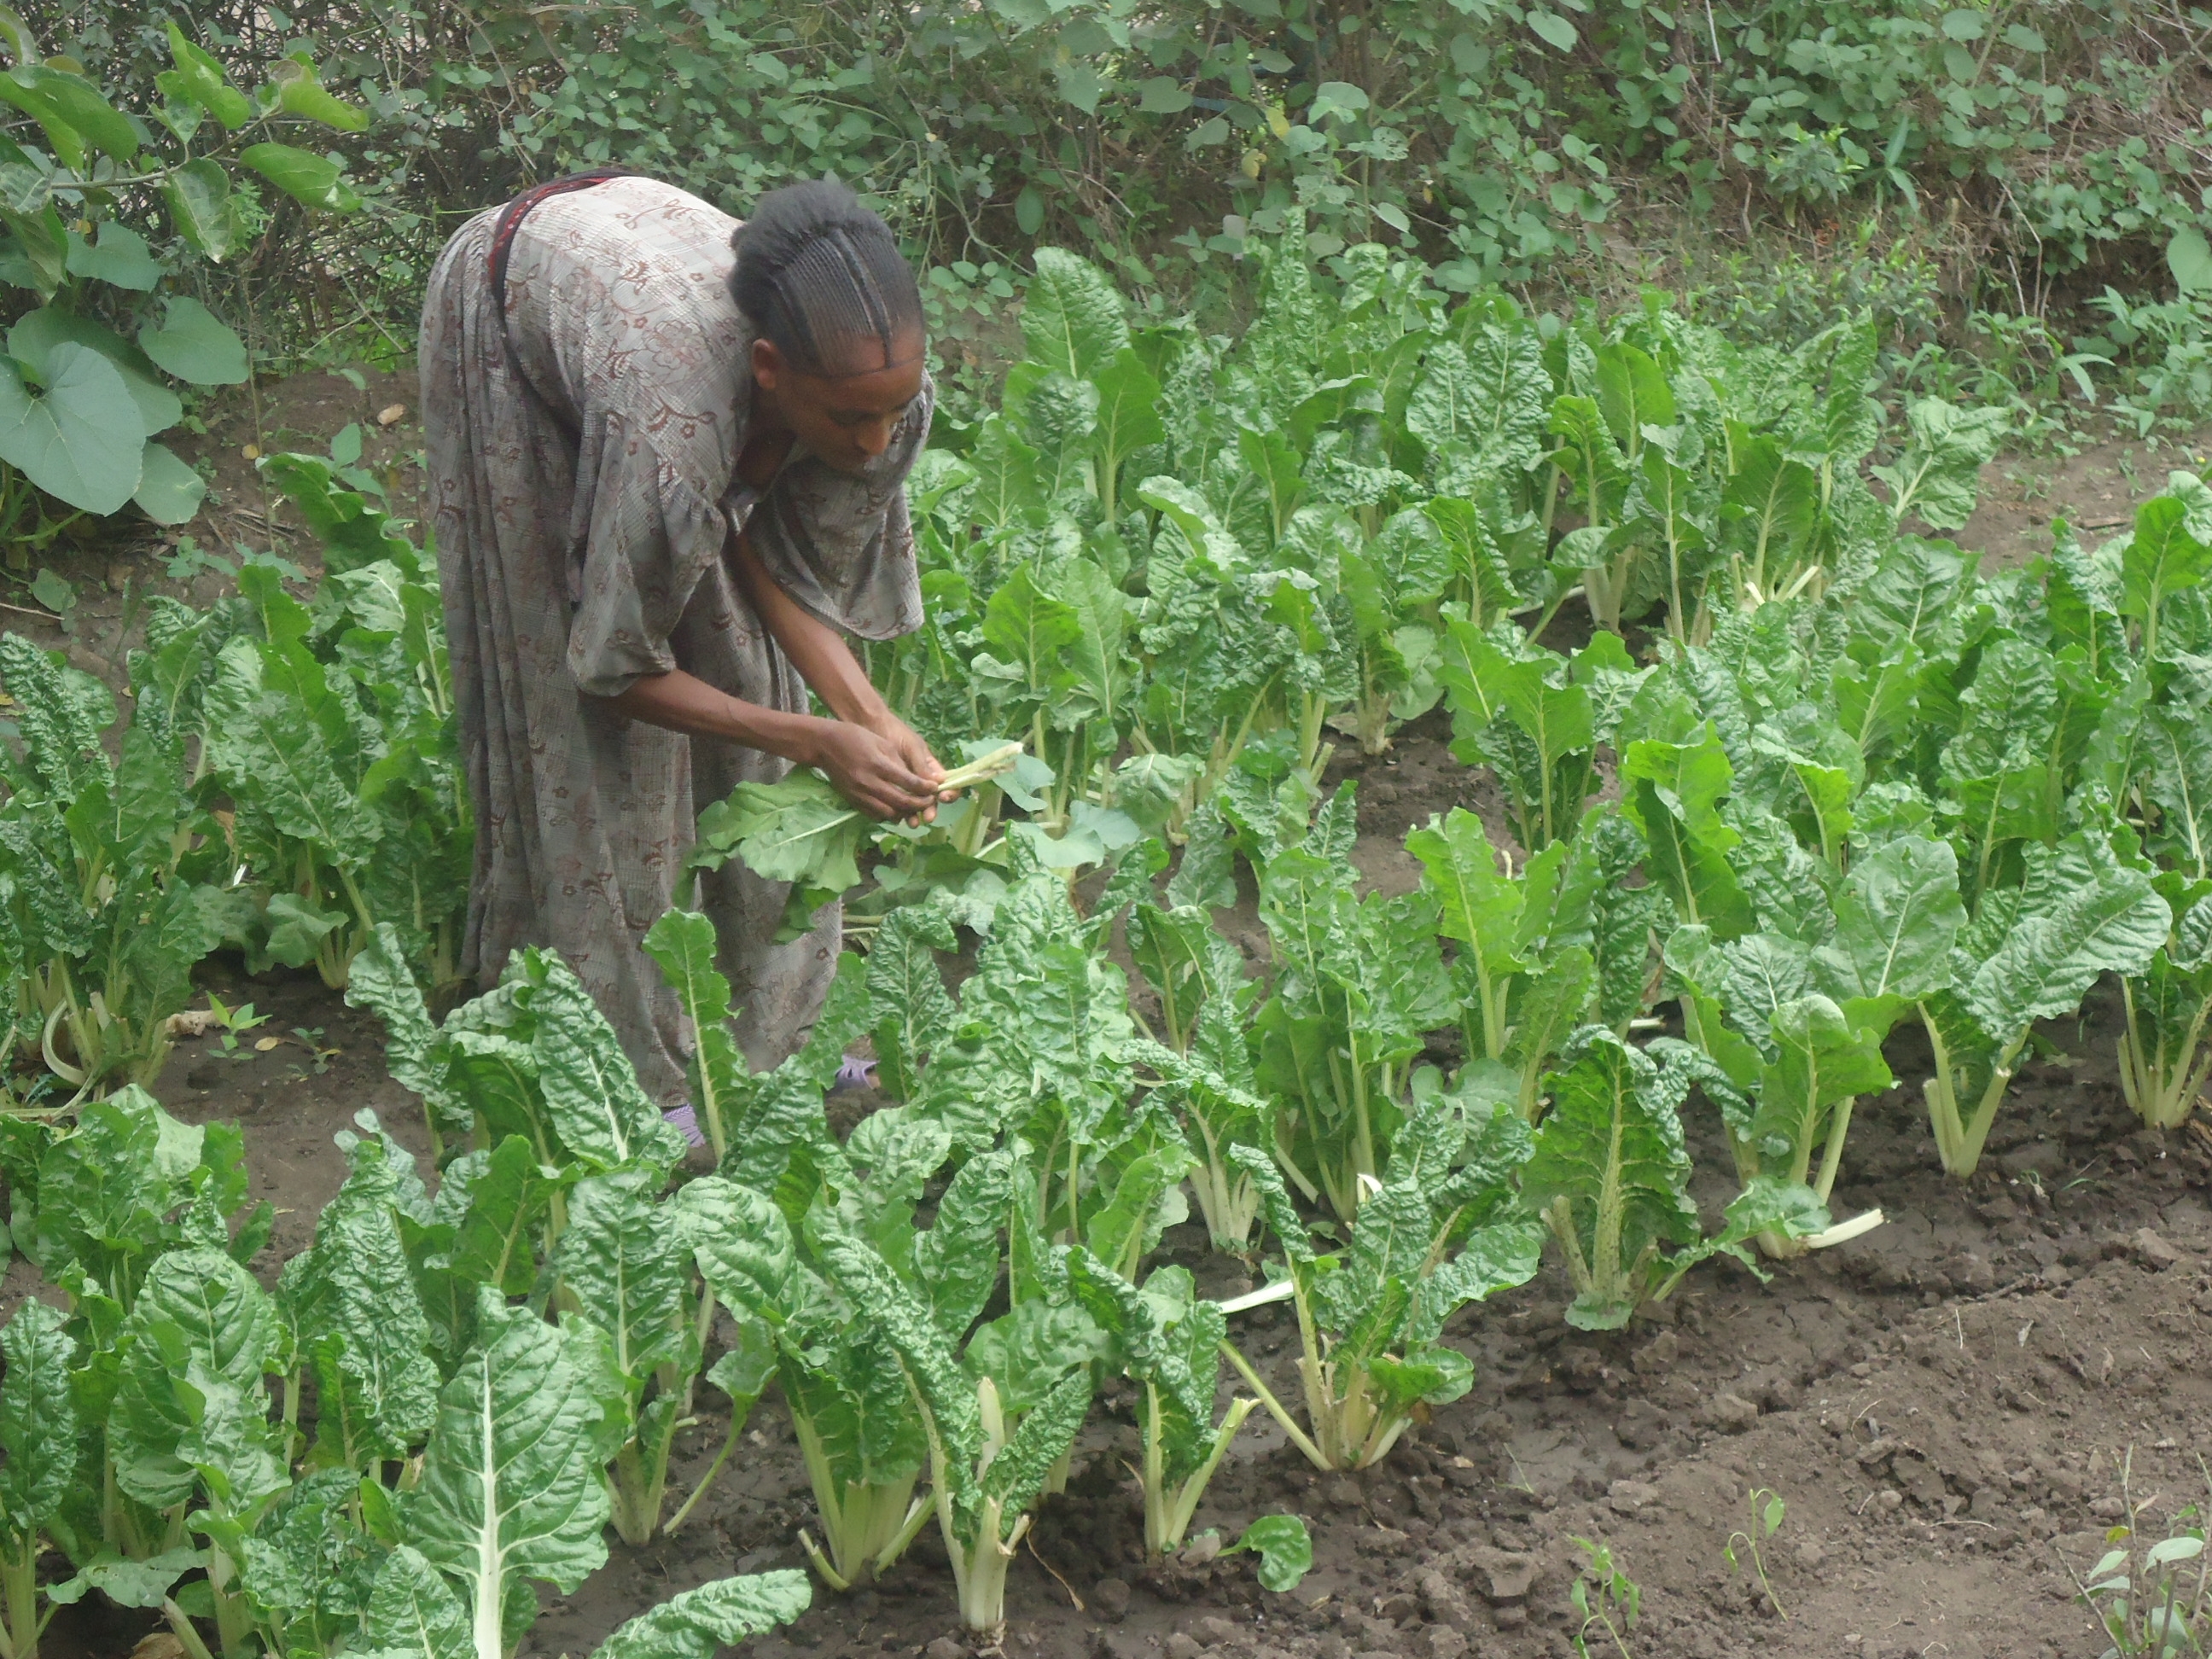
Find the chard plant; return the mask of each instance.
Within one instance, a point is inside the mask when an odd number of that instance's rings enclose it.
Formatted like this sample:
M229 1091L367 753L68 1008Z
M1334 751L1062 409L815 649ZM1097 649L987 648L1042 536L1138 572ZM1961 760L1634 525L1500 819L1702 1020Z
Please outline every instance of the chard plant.
M1906 834L1860 856L1823 904L1801 913L1820 943L1813 945L1790 933L1761 931L1723 942L1704 924L1679 928L1667 943L1666 961L1679 986L1686 1038L1694 1049L1693 1077L1723 1114L1740 1181L1747 1190L1763 1178L1810 1189L1823 1207L1834 1188L1856 1097L1892 1085L1881 1047L1892 1028L1917 1001L1947 988L1966 913L1959 896L1957 859L1949 843ZM1778 1231L1759 1237L1768 1255L1798 1255L1806 1241ZM1653 1049L1671 1055L1668 1040Z
M2178 1129L2187 1120L2212 1071L2212 1059L2203 1045L2207 1018L2212 1016L2212 884L2174 871L2160 873L2154 883L2174 919L2167 937L2140 972L2120 978L2126 1024L2118 1045L2119 1078L2127 1103L2148 1127Z
M1317 1254L1276 1167L1261 1153L1240 1147L1231 1154L1258 1185L1283 1255L1284 1277L1301 1338L1297 1367L1306 1416L1302 1425L1232 1343L1224 1342L1223 1353L1301 1453L1322 1471L1370 1468L1385 1456L1422 1409L1460 1399L1472 1385L1472 1367L1464 1355L1441 1342L1443 1325L1459 1308L1532 1279L1539 1264L1540 1228L1516 1216L1510 1181L1529 1151L1526 1127L1508 1105L1471 1104L1447 1097L1431 1099L1401 1133L1378 1187L1361 1204L1342 1249Z
M376 1011L386 1028L388 1063L394 1079L422 1098L432 1144L442 1160L447 1135L462 1136L475 1151L490 1152L510 1135L522 1138L544 1168L597 1175L635 1165L671 1168L684 1150L680 1134L647 1099L610 1026L568 965L556 953L532 947L511 956L497 986L432 1024L423 991L406 965L405 948L396 927L380 922L356 963L366 971L349 982L348 1001ZM556 1193L550 1217L554 1237L562 1224L563 1206Z
M1511 1073L1521 1116L1533 1127L1543 1110L1542 1078L1568 1034L1589 1019L1624 1027L1649 1006L1649 935L1668 916L1659 890L1622 884L1642 851L1632 828L1614 812L1592 814L1572 842L1554 842L1514 872L1473 813L1457 808L1407 836L1407 848L1425 866L1424 885L1438 901L1441 933L1457 947L1451 969L1469 1059Z
M967 1367L937 1317L867 1243L826 1218L817 1229L817 1246L830 1275L849 1297L870 1310L896 1353L927 1432L935 1510L953 1567L961 1620L970 1631L995 1632L1003 1626L1006 1575L1018 1546L1031 1525L1030 1510L1055 1466L1062 1463L1088 1412L1093 1390L1089 1350L1069 1348L1066 1324L1037 1321L1036 1342L1007 1341L970 1349ZM1016 1416L1008 1407L1017 1402L1027 1407Z
M183 733L163 717L163 675L182 653L139 653L134 663L133 690L150 709L118 731L115 698L100 681L14 635L0 635L0 680L12 701L21 746L0 749L0 876L4 876L5 944L0 959L11 981L14 1042L85 1101L126 1085L150 1085L172 1051L171 1018L191 999L191 969L239 927L250 907L230 887L217 821L185 796Z
M1275 1103L1273 1150L1283 1170L1309 1201L1324 1201L1341 1223L1351 1224L1360 1208L1364 1187L1378 1177L1407 1110L1411 1062L1422 1053L1426 1034L1453 1017L1449 982L1436 945L1436 902L1425 894L1358 898L1349 860L1300 846L1286 848L1267 860L1261 879L1260 912L1273 945L1273 982L1253 1021L1258 1082Z
M1957 1180L1972 1176L2035 1022L2071 1013L2100 975L2142 975L2173 933L2173 916L2149 873L2123 860L2111 838L2084 829L2051 846L2030 845L2021 884L1985 894L1951 955L1949 983L1920 1000L1920 1011L1935 1053L1936 1072L1923 1085L1942 1166Z
M1803 1183L1756 1176L1729 1206L1721 1231L1707 1236L1687 1189L1692 1169L1678 1115L1694 1074L1684 1054L1669 1052L1656 1059L1601 1026L1577 1031L1562 1056L1565 1068L1551 1079L1553 1109L1536 1133L1534 1152L1522 1175L1522 1200L1540 1215L1560 1248L1577 1292L1565 1316L1578 1329L1620 1329L1647 1303L1662 1300L1692 1268L1723 1252L1749 1264L1748 1240L1765 1234L1789 1239L1825 1228L1826 1214Z
M678 1199L700 1268L711 1291L744 1320L758 1325L773 1342L774 1364L814 1489L822 1542L802 1532L801 1543L822 1579L840 1592L868 1584L889 1571L927 1520L931 1506L914 1494L928 1449L921 1418L883 1332L833 1280L823 1278L781 1209L757 1191L715 1177L688 1183ZM999 1261L998 1224L1008 1188L1004 1159L977 1159L963 1170L939 1208L940 1232L913 1233L914 1203L951 1146L941 1127L908 1121L896 1109L874 1115L855 1131L859 1166L871 1177L843 1207L863 1213L873 1235L906 1246L901 1260L918 1279L927 1304L964 1330L995 1282Z
M1257 1400L1235 1397L1217 1423L1214 1411L1227 1319L1221 1304L1199 1298L1187 1269L1159 1268L1139 1288L1079 1247L1069 1250L1066 1264L1073 1292L1113 1344L1114 1361L1144 1392L1139 1419L1142 1468L1136 1471L1144 1500L1146 1555L1155 1563L1182 1548L1207 1485ZM1277 1516L1259 1518L1231 1547L1261 1553L1262 1584L1279 1593L1295 1586L1311 1563L1310 1540L1298 1517Z
M325 984L342 989L351 962L380 923L398 929L410 963L439 991L456 980L472 841L469 800L456 744L452 686L436 568L383 505L384 482L359 466L360 428L349 426L332 441L330 457L289 453L264 458L258 470L288 500L320 544L325 573L306 609L307 630L297 640L322 667L322 698L302 672L298 652L282 652L301 621L269 578L250 567L239 576L261 659L260 695L252 693L250 664L227 659L210 686L216 714L240 723L208 731L208 763L221 773L244 826L240 850L268 890L263 929L252 943L269 960L315 968ZM330 814L332 780L356 781L356 750L364 764L349 815ZM289 775L278 764L281 749L295 763Z
M1453 752L1463 763L1489 765L1511 804L1517 840L1531 854L1572 837L1583 817L1586 800L1596 787L1595 747L1611 737L1613 725L1645 672L1637 670L1617 636L1603 633L1571 659L1534 645L1508 620L1485 632L1465 622L1451 621L1440 672L1453 716Z
M67 1337L74 1346L71 1396L100 1403L113 1398L144 1289L159 1265L180 1249L197 1248L242 1265L261 1250L274 1223L273 1206L250 1202L242 1139L234 1127L181 1125L133 1086L85 1107L68 1130L22 1127L15 1132L8 1156L11 1231L17 1247L68 1299ZM82 1415L83 1477L67 1486L62 1510L45 1521L50 1534L82 1569L104 1559L143 1560L182 1545L179 1518L143 1504L122 1476L132 1452L104 1410Z

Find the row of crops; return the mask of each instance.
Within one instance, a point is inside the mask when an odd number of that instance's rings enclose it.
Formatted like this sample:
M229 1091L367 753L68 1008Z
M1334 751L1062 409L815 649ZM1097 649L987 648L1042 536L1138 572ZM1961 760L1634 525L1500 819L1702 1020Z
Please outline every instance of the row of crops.
M1355 249L1336 285L1279 256L1259 318L1236 342L1141 327L1087 265L1047 252L1003 406L934 450L913 489L931 620L872 666L945 754L1025 753L927 828L871 829L809 775L744 790L704 817L700 852L794 882L792 917L847 892L859 939L804 1049L760 1074L735 1049L708 921L672 911L646 945L698 1030L690 1091L717 1171L678 1182L682 1147L565 963L526 951L485 993L433 1019L465 851L430 566L348 477L295 458L273 467L331 555L311 603L264 563L207 613L163 607L133 665L133 714L110 759L106 693L20 641L0 645L19 736L0 832L22 1060L63 1079L76 1111L0 1120L13 1241L52 1288L0 1334L0 1583L9 1655L29 1656L46 1606L92 1591L164 1612L193 1652L495 1657L623 1540L690 1525L761 1398L780 1395L814 1488L803 1553L833 1591L872 1582L934 1527L965 1625L996 1626L1014 1553L1091 1426L1126 1408L1151 1555L1184 1549L1206 1525L1209 1480L1255 1411L1320 1469L1369 1468L1475 1379L1446 1327L1460 1310L1562 1265L1573 1325L1613 1329L1718 1253L1754 1266L1849 1238L1878 1218L1829 1214L1856 1102L1893 1085L1883 1044L1901 1024L1927 1031L1931 1157L1972 1176L2036 1023L2073 1012L2107 975L2123 988L2122 1078L2147 1123L2177 1125L2196 1099L2212 990L2212 491L2179 474L2121 538L1996 577L1899 525L1959 523L1996 428L1981 415L1923 403L1892 428L1867 394L1869 337L1845 327L1790 356L1741 353L1658 307L1601 325L1524 318L1498 299L1444 311L1413 266ZM56 983L124 1032L166 1031L198 957L228 942L255 961L316 966L386 1023L391 1075L423 1100L437 1182L367 1118L344 1141L349 1178L270 1289L248 1269L269 1237L235 1131L176 1123L147 1094L158 1050L97 1066ZM1354 865L1355 794L1319 787L1328 753L1437 709L1508 806L1495 824L1457 810L1411 832L1418 890L1370 893ZM810 1591L797 1573L708 1585L617 1633L605 1655L691 1655L796 1613ZM1260 1516L1232 1540L1271 1589L1295 1583L1310 1549L1297 1516ZM823 1108L845 1054L865 1038L892 1102L840 1139ZM1162 1243L1185 1222L1263 1289L1223 1304ZM705 1400L727 1404L727 1441L698 1483L671 1480L677 1434ZM1273 1382L1238 1340L1240 1309L1286 1303L1297 1349ZM1703 1116L1733 1198L1701 1213L1686 1123ZM1250 900L1271 946L1256 972L1225 928ZM1600 624L1570 653L1537 637L1571 604Z

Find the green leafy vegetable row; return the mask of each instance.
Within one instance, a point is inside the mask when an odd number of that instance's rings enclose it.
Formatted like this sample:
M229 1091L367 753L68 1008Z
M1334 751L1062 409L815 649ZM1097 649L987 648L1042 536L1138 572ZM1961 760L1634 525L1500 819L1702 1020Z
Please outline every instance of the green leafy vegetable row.
M0 754L0 967L10 986L12 1049L82 1100L127 1083L151 1085L172 1048L171 1021L191 1000L192 966L225 944L242 949L248 969L312 966L335 988L379 922L397 927L409 957L439 985L453 979L472 841L452 722L452 696L434 569L361 489L374 480L323 459L286 454L264 465L324 544L325 572L311 603L293 598L280 561L251 560L236 571L237 592L202 613L167 598L151 600L143 648L131 653L129 719L100 680L15 635L0 635L0 669L18 739Z

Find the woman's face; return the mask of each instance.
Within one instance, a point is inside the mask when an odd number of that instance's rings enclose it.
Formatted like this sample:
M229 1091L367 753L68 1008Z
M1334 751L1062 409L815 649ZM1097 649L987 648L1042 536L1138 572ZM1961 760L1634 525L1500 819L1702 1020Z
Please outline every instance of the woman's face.
M857 472L885 451L905 410L921 392L924 373L922 341L918 337L896 341L888 355L878 341L857 342L853 349L861 360L851 371L833 374L814 374L793 367L770 341L757 338L752 344L752 376L771 412L814 454L836 471Z

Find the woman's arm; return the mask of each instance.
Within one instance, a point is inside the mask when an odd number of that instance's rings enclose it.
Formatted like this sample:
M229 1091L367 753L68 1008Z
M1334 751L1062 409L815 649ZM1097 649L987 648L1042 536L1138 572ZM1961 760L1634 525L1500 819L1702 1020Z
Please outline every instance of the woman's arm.
M918 733L890 710L842 636L789 598L762 565L747 537L738 536L734 567L739 586L806 683L842 722L864 727L889 742L914 775L933 784L945 770Z
M863 726L770 708L733 697L683 670L640 678L620 695L606 701L613 710L625 717L690 736L720 738L819 768L853 804L878 818L909 817L933 812L938 798L932 786L942 768L928 777L919 776L897 744Z
M838 717L832 720L773 709L734 697L683 670L641 678L609 703L616 713L684 734L724 739L821 769L848 799L875 817L888 818L933 814L938 797L933 787L944 770L916 734L889 710L842 639L789 599L768 576L743 538L739 538L737 567L740 586L803 677Z

